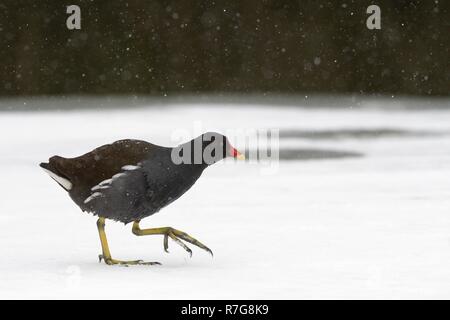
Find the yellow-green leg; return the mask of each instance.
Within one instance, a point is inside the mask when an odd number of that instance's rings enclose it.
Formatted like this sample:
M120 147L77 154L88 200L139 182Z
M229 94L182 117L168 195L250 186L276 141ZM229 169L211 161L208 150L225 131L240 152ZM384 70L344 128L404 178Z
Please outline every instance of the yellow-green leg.
M163 246L164 244L164 250L168 253L168 239L169 237L184 249L192 256L192 250L180 240L183 240L192 244L208 252L213 255L212 251L206 246L197 240L186 233L182 231L175 229L171 227L165 227L146 229L141 229L139 225L140 220L133 223L132 231L135 235L139 236L152 235L164 235Z
M113 259L110 252L108 243L105 231L105 218L100 217L97 222L97 226L100 238L102 249L102 253L99 257L99 263L103 259L107 265L113 265L117 264L126 266L131 265L150 265L161 264L157 262L145 262L141 260L124 261L120 260Z

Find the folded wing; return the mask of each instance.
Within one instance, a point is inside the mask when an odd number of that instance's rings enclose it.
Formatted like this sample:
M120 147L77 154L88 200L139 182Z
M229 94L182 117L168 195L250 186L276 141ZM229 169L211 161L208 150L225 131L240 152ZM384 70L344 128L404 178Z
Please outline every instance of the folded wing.
M127 165L123 167L121 171L110 178L101 182L97 185L92 187L90 196L84 200L85 210L97 215L126 223L140 219L140 217L149 215L157 211L152 205L152 201L153 193L145 172L142 166L138 165Z

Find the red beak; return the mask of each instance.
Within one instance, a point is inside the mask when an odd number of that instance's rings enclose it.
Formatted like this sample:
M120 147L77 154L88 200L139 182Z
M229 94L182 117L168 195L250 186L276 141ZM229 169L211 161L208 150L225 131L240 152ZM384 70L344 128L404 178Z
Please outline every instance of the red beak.
M238 151L238 150L233 147L230 146L230 154L231 156L240 160L244 160L245 158L245 156Z

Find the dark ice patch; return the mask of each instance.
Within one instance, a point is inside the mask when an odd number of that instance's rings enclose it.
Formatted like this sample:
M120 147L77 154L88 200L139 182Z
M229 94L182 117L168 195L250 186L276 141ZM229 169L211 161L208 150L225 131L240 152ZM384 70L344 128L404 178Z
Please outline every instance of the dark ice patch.
M373 139L395 137L423 137L440 135L443 133L429 131L409 130L390 128L377 128L373 129L343 129L321 130L309 130L287 129L281 129L279 135L280 139L290 139L294 138L315 140L338 139Z
M279 159L282 161L297 161L320 160L334 159L355 158L362 157L365 155L362 153L351 151L334 150L322 149L298 148L281 148L279 152Z
M279 148L279 161L298 161L321 160L334 159L355 158L362 157L365 155L362 153L353 151L333 150L326 149L306 148L296 148L291 147L287 148ZM257 151L246 152L246 157L249 158L249 154L252 154L258 157L258 160L262 160L257 156ZM271 156L269 153L268 155L269 159Z

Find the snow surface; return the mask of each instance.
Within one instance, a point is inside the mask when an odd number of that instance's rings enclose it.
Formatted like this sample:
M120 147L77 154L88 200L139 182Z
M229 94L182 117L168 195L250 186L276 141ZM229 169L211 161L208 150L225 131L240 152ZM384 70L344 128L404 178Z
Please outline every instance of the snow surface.
M63 298L227 299L394 298L450 298L450 135L450 110L386 110L374 108L358 109L319 109L218 106L178 106L168 108L136 108L132 110L11 112L0 112L0 193L2 197L0 204L0 298ZM191 132L199 120L204 130L224 130L232 128L279 128L289 130L395 129L434 132L440 134L366 138L282 139L281 146L362 152L364 157L307 161L282 161L277 172L271 175L261 174L261 165L253 163L229 163L209 168L189 192L161 212L143 221L142 227L171 226L189 233L210 247L214 253L214 258L194 246L192 259L174 243L169 243L170 254L164 253L162 236L135 237L131 232L131 226L108 221L106 226L113 257L120 259L141 259L161 262L162 266L111 267L97 261L100 248L94 217L81 212L65 193L37 164L53 155L76 156L103 144L122 138L138 138L165 145L174 145L171 136L175 129L183 128Z

